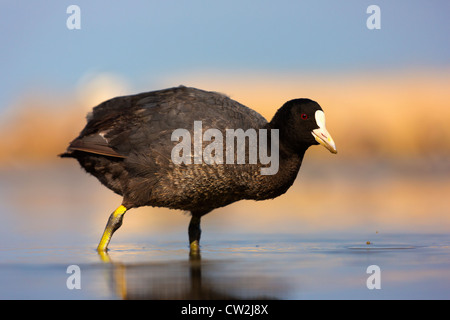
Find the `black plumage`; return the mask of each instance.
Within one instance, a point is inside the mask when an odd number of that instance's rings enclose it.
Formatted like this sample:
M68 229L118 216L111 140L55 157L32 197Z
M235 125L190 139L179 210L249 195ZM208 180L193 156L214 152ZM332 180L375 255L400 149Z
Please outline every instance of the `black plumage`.
M200 238L200 217L212 210L242 199L262 200L276 197L286 192L295 180L305 152L309 146L320 143L335 153L334 143L330 137L319 137L315 130L321 130L323 136L329 135L324 126L317 119L317 111L323 112L317 102L307 99L297 99L286 102L276 113L271 122L267 122L260 114L222 94L182 86L174 88L109 99L96 107L87 117L87 124L78 137L71 142L67 151L60 156L76 158L82 167L110 189L123 196L122 209L112 213L98 250L105 250L114 231L121 225L123 214L128 209L143 206L156 206L191 211L192 217L189 232L191 250L198 251L198 242ZM202 121L202 130L217 129L223 133L224 143L223 155L226 153L225 144L226 129L279 129L279 168L276 174L262 175L260 169L266 165L260 163L226 164L175 164L171 158L172 150L179 141L172 141L172 133L177 129L187 129L194 137L194 121ZM203 141L203 149L211 142ZM269 135L268 150L272 142ZM250 151L246 150L246 161Z

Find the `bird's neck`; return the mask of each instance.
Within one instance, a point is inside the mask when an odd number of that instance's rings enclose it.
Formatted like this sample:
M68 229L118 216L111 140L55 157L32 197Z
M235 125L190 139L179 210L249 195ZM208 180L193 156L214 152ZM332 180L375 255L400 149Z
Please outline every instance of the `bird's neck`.
M298 174L305 153L307 149L307 147L303 150L298 150L295 152L287 148L280 142L279 157L279 166L278 170L275 174L267 175L259 175L258 178L259 182L258 184L258 189L253 198L255 200L261 200L275 198L286 192L293 184Z

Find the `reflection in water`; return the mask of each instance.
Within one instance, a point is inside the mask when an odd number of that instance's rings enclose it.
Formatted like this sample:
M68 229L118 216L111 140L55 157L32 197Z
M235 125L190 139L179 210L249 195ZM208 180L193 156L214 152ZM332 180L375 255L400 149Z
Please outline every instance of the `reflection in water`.
M193 300L221 300L252 299L259 300L276 298L267 293L275 294L281 290L286 290L286 286L273 278L253 276L244 276L239 272L240 276L231 278L229 273L225 278L220 275L226 261L202 261L201 256L191 256L187 261L172 261L164 263L129 263L114 262L107 252L99 253L100 259L112 267L107 269L107 281L117 296L123 299L182 300L186 299Z

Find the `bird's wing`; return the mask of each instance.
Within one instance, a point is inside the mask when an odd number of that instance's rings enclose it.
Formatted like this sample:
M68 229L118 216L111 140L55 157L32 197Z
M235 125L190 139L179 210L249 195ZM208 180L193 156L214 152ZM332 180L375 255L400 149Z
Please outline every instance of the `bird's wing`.
M221 130L240 128L244 130L251 128L261 128L267 121L258 113L221 94L185 87L178 87L169 89L116 98L107 101L94 108L92 113L88 115L88 123L79 136L69 146L69 151L76 150L115 157L125 158L132 154L143 154L147 155L159 153L170 158L171 151L175 142L171 142L171 135L175 129L186 129L192 133L194 128L194 121L202 121L203 129L214 128Z

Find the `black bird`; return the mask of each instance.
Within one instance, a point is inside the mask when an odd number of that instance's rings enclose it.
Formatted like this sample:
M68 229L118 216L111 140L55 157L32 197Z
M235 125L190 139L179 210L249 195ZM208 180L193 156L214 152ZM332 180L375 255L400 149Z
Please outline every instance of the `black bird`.
M335 144L325 127L325 117L320 105L310 99L296 99L286 102L275 114L270 122L253 110L219 93L181 86L180 87L113 98L98 105L87 116L87 124L78 137L71 142L66 152L59 156L76 158L81 166L107 187L123 197L122 203L110 216L97 250L104 253L114 232L121 226L124 214L129 209L144 206L165 207L190 211L191 219L188 230L191 253L199 253L200 227L200 218L214 209L244 199L262 200L274 198L286 192L293 183L299 171L305 151L312 145L321 144L336 154Z

